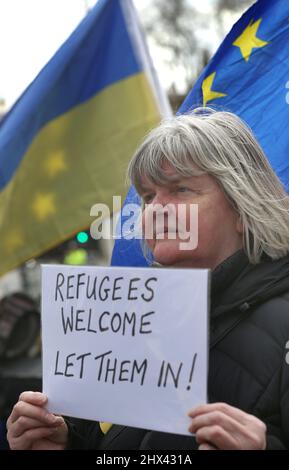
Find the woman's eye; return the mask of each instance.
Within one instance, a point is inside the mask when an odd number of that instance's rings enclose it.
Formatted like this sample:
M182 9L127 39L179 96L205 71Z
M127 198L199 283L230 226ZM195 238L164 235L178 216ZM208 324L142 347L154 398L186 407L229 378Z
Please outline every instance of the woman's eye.
M187 187L179 187L178 189L177 187L177 192L182 192L180 193L191 191L191 189Z
M148 195L144 195L142 198L145 203L149 204L152 200L154 196L153 194L146 194Z

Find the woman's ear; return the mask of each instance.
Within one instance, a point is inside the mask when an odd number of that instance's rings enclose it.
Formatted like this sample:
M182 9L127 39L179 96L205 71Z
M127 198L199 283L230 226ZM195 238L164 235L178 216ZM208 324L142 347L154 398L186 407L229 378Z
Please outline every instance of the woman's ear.
M241 218L241 217L240 215L237 219L236 223L236 227L237 233L241 234L239 235L243 234L244 229L243 224Z

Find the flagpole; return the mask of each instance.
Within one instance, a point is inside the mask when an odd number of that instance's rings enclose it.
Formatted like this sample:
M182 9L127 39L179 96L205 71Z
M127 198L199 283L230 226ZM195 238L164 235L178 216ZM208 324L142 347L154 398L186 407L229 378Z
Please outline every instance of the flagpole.
M85 12L87 15L90 9L88 0L84 0L84 4Z

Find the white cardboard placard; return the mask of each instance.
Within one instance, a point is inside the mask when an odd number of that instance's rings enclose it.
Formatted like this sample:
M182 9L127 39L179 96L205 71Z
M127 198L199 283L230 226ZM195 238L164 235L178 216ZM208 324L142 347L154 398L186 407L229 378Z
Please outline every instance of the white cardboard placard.
M42 270L42 331L43 353L43 391L49 398L48 408L52 412L87 419L180 434L188 435L189 419L186 412L200 404L207 402L208 321L208 270L141 268L86 267L76 267L57 265L43 265Z

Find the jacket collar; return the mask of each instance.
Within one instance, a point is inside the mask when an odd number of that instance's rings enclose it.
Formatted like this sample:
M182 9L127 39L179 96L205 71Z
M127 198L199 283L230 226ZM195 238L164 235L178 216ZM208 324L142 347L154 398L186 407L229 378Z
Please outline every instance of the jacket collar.
M271 298L276 297L288 292L289 270L289 257L288 255L278 260L273 260L266 255L262 257L261 262L255 265L251 264L243 251L238 251L218 267L212 274L211 307L211 317L215 318L227 312L234 310L245 311L266 301Z

